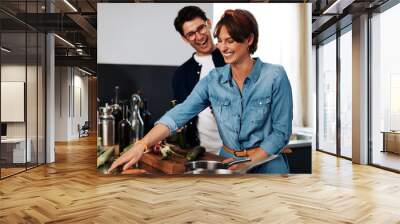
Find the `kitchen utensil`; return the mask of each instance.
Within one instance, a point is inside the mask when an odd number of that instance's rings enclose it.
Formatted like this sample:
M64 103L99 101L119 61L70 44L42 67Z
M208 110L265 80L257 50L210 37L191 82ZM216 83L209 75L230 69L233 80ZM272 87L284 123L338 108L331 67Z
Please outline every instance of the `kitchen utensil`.
M161 155L154 153L150 152L148 153L144 153L140 160L140 162L161 172L167 174L184 174L186 170L185 169L185 163L188 162L185 158L177 156L173 156L171 157L167 160L162 160ZM221 161L226 158L213 154L206 152L205 152L203 156L199 157L203 160ZM187 150L181 150L177 148L174 148L174 151L178 153L184 154Z
M101 108L101 114L99 118L100 122L99 123L101 126L102 142L104 146L111 146L115 144L115 120L113 114L112 116L112 111L111 107L106 104L106 106Z
M233 174L235 173L231 170L227 169L217 169L213 170L199 169L198 169L190 171L184 173L186 174L190 174L203 175L207 175L224 174Z
M203 160L188 162L185 165L186 171L188 172L193 171L202 172L206 172L210 171L214 172L218 172L222 173L226 171L220 171L222 170L226 170L233 165L248 162L252 160L249 158L245 158L247 159L237 160L228 163L224 163L217 161L211 161ZM206 171L203 170L208 170ZM218 171L215 170L220 170Z

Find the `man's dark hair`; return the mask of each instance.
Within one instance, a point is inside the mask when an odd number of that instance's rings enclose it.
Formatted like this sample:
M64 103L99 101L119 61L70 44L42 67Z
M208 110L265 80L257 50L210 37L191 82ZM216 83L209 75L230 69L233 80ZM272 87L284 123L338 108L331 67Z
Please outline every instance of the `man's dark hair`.
M180 36L184 36L183 29L183 24L188 21L190 21L198 17L205 21L207 21L207 18L204 11L198 7L196 6L186 6L179 11L177 16L174 21L174 25L176 30L182 35Z

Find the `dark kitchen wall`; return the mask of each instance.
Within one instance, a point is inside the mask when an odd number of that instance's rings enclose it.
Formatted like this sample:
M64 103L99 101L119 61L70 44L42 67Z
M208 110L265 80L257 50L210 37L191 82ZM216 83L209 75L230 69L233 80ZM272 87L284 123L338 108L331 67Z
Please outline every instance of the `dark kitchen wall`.
M100 106L104 106L106 102L111 103L111 99L114 98L114 86L120 86L120 94L119 98L123 100L129 99L132 94L140 91L144 97L148 102L148 110L152 113L151 122L152 124L160 118L169 108L169 101L173 100L172 81L172 77L177 67L175 66L136 65L101 64L98 64L98 96L100 100Z

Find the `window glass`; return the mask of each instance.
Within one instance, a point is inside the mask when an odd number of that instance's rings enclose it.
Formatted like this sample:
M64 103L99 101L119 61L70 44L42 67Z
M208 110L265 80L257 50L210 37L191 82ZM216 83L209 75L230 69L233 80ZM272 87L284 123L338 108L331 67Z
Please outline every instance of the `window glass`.
M318 125L318 149L332 153L336 153L336 41L335 39L323 45L320 45L318 49L318 58L319 56L318 65L318 116L319 120Z

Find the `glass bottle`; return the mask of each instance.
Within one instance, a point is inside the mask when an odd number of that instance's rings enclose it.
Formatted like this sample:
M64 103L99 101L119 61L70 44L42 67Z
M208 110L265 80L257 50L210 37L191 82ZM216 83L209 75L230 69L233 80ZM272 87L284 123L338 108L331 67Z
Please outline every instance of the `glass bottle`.
M119 130L118 126L120 121L121 121L123 116L122 113L122 109L119 103L119 86L115 86L114 91L114 97L112 106L112 115L114 116L115 120L115 142L117 143L119 140Z
M145 98L143 101L143 105L142 116L144 124L144 132L145 134L149 132L151 128L150 122L151 118L151 114L149 110L148 109L147 101Z
M133 94L131 98L131 116L130 120L131 124L131 138L133 143L134 143L142 138L144 134L144 124L140 114L140 110L139 106L141 102L141 99L139 95L135 94Z
M128 120L128 110L127 105L124 105L122 109L123 113L123 118L119 123L118 127L119 135L119 142L118 140L119 146L119 153L123 152L124 149L130 144L131 132L131 124Z

